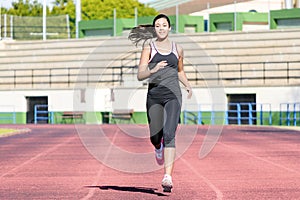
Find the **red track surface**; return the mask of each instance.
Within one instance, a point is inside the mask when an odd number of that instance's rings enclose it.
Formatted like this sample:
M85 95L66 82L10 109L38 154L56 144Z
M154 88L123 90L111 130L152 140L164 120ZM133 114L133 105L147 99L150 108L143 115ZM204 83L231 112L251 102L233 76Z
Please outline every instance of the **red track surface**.
M15 126L8 125L4 127L21 128L30 128L31 132L0 138L0 199L127 199L205 199L300 199L300 132L272 127L225 126L217 144L211 152L204 159L199 159L199 151L206 132L209 127L205 126L199 126L196 136L186 152L176 160L173 178L174 188L171 193L163 193L160 185L163 174L162 169L146 173L127 173L118 171L106 166L92 156L82 143L73 125L37 125ZM140 139L138 143L135 138L126 136L119 131L117 126L111 125L102 125L107 131L108 137L118 132L115 144L136 152L153 151L148 139ZM97 132L97 126L86 126L89 132ZM144 126L145 133L148 127Z

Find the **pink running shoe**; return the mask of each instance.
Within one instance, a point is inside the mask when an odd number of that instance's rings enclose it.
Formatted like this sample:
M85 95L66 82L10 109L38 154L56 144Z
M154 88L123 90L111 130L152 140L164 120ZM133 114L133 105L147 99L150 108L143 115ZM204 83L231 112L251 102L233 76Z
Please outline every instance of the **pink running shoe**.
M173 188L172 177L170 175L166 174L165 174L163 179L162 182L163 192L171 192L172 186Z
M155 154L156 160L158 164L159 165L163 165L164 161L164 152L163 143L161 143L161 145L160 149L155 149Z

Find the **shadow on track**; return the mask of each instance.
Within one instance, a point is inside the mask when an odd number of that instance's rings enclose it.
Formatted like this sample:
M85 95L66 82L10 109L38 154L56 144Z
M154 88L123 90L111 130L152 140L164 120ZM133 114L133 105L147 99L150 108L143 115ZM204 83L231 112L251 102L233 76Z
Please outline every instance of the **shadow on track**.
M85 187L92 188L98 188L102 190L111 190L127 192L142 193L151 194L159 196L169 196L159 192L156 192L157 189L155 188L138 187L122 186L87 186Z

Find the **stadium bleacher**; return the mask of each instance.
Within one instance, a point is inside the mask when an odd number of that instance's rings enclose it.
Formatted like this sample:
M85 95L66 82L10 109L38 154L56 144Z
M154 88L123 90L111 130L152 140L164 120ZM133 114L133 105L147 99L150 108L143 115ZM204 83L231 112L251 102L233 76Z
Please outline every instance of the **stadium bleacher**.
M1 79L0 84L0 89L59 88L72 88L76 82L78 73L82 70L86 70L86 79L92 84L96 84L99 79L96 74L103 74L102 79L111 83L122 85L124 79L130 80L138 62L140 48L136 48L130 44L126 37L120 37L116 39L106 39L102 38L92 39L37 41L2 41L0 46L1 64L0 75ZM218 80L226 86L264 86L269 84L273 85L292 85L299 84L299 80L297 76L299 72L300 30L296 29L282 30L243 32L209 33L172 35L173 39L184 47L187 73L195 86L203 86L205 80L197 79L195 71L195 65L200 65L199 69L203 69L202 74L207 75L213 71L206 70L213 66L217 68ZM103 75L104 70L106 75Z

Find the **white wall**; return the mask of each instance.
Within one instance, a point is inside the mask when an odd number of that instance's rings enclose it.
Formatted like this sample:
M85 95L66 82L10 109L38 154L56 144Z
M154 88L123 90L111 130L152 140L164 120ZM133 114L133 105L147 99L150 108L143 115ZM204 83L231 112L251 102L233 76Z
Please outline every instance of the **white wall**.
M26 112L27 106L25 97L21 94L14 92L0 92L0 112Z
M210 5L211 8L190 14L193 16L202 16L205 18L203 19L208 19L209 14L214 13L234 12L249 12L249 10L255 10L258 12L269 12L269 10L279 10L283 8L283 0L253 0L255 1L250 1L233 4L217 7L213 7L213 5Z
M147 87L142 87L140 88L113 88L113 96L111 96L111 89L107 88L97 89L87 89L84 91L63 90L25 91L0 91L0 112L12 111L21 112L27 112L27 106L26 97L31 96L48 96L49 111L70 111L74 110L87 111L110 111L113 109L133 109L138 112L144 112L146 109L146 101ZM214 104L227 104L226 94L256 94L256 103L268 103L272 104L272 110L278 111L280 103L293 103L300 102L300 87L250 87L244 88L240 87L238 88L215 88L211 89L203 88L193 88L193 98L189 100L186 99L187 92L182 89L183 99L183 109L189 106L197 104L210 104L214 101ZM81 95L85 95L83 99ZM83 103L82 100L86 100Z
M300 102L300 88L298 87L256 87L252 88L228 88L224 91L228 94L247 94L253 93L251 94L256 94L256 103L270 103L273 111L279 111L279 107L281 103L296 103Z

